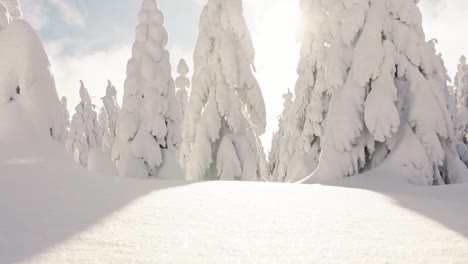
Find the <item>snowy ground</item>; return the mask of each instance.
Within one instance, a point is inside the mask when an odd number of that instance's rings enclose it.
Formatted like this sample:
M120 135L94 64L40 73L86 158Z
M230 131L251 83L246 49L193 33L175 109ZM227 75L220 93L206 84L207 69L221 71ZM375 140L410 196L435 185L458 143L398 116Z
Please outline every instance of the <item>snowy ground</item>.
M0 263L319 263L468 263L468 185L431 188L410 187L377 175L359 176L335 186L223 182L187 183L121 179L108 176L91 174L66 161L51 163L39 158L14 158L0 164Z

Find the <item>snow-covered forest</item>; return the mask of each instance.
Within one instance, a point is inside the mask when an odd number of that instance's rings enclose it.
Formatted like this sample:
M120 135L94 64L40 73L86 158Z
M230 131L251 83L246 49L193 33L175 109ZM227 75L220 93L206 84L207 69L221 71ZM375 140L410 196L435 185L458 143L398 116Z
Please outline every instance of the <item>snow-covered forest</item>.
M139 0L135 18L124 71L118 73L123 81L121 86L103 76L100 88L88 86L86 79L66 80L73 97L59 94L55 74L42 34L31 25L25 9L31 5L30 0L0 0L0 263L243 263L468 263L468 61L468 43L458 62L448 61L438 47L445 39L429 39L426 35L419 0L288 0L299 7L298 24L286 30L297 31L298 57L294 70L297 74L288 87L267 87L260 80L256 65L258 48L245 11L250 0L202 0L196 41L189 57L173 57L180 52L173 47L164 8L155 0ZM273 125L267 117L272 106L280 113ZM281 89L282 98L270 98L269 89ZM271 64L282 63L277 54L271 54ZM457 72L452 75L446 68L451 63ZM68 8L65 1L56 7Z

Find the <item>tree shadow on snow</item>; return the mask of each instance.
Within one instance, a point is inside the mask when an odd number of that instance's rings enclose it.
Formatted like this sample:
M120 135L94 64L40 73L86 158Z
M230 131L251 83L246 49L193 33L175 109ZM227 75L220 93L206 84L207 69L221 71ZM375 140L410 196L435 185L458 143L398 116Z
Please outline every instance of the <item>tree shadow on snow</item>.
M49 164L45 161L37 160L20 160L10 164L1 164L0 181L0 263L11 263L25 261L67 240L98 223L107 217L124 208L136 200L156 191L183 186L190 183L179 182L126 179L94 174L75 164L65 163Z
M382 171L360 175L348 178L340 181L329 183L324 185L347 188L360 189L371 191L388 197L397 205L434 221L468 239L468 184L457 184L442 186L421 187L402 182L394 173Z

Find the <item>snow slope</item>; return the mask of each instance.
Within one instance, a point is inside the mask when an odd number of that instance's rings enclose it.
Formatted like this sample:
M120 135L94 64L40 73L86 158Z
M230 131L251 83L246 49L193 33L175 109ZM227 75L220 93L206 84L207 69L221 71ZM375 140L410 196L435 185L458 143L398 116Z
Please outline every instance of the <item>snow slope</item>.
M336 186L237 182L212 182L194 183L157 181L111 177L89 173L66 158L52 162L49 157L39 158L30 154L0 161L0 263L308 263L468 263L468 184L425 188L407 185L386 174L357 176L334 184Z

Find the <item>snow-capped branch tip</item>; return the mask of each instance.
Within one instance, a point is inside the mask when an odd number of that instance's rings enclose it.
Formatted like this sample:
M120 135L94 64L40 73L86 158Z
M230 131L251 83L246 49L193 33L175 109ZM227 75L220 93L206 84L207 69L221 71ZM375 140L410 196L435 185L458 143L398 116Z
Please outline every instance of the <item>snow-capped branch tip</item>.
M290 90L290 88L288 88L288 92L284 94L282 95L284 96L282 96L284 100L291 100L293 99L293 95Z
M460 64L466 64L466 57L463 55L462 55L459 60Z
M141 10L153 11L158 10L158 5L156 1L154 0L143 0L141 7Z
M185 60L184 59L180 59L179 64L178 62L177 73L180 74L182 76L186 76L188 74L189 70L188 66Z
M21 8L21 4L20 6L19 0L2 0L1 2L0 0L0 4L3 4L6 8L8 12L12 19L12 20L21 19L23 18L23 14Z

